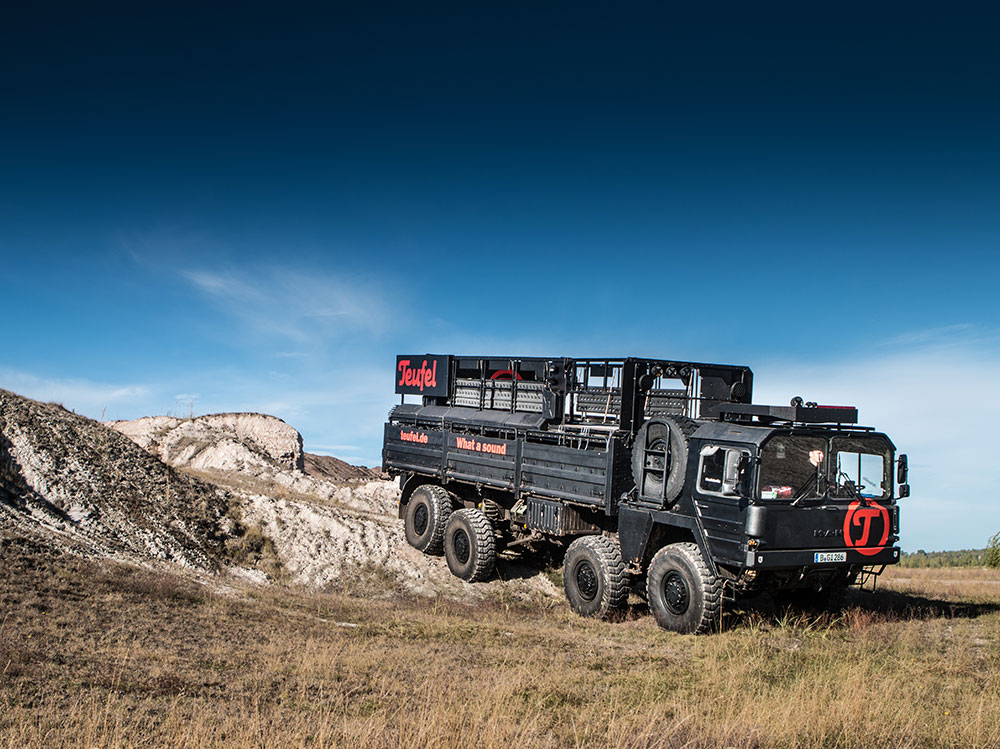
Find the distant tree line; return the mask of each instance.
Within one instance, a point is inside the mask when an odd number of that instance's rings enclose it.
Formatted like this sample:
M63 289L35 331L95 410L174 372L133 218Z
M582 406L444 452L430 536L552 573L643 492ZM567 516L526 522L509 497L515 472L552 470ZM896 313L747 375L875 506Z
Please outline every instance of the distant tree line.
M899 566L904 568L935 567L967 567L984 566L986 562L987 549L974 549L943 551L926 551L921 549L911 553L903 552Z
M947 551L936 551L928 552L922 549L911 553L903 552L900 563L900 567L909 568L928 567L932 568L943 567L963 567L986 566L1000 568L1000 532L989 539L987 547L983 549L971 549Z

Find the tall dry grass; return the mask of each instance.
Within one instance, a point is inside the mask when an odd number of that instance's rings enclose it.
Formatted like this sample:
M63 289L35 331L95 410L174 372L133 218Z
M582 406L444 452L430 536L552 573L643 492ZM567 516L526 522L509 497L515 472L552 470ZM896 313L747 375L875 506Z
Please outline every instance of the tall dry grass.
M843 614L817 617L786 610L752 609L729 618L725 631L709 637L682 636L658 630L649 617L630 616L611 624L576 618L565 608L494 600L481 604L403 598L379 599L275 589L239 589L220 594L175 577L72 560L52 560L9 576L0 586L0 744L12 747L87 746L292 746L451 747L459 743L481 747L916 746L1000 746L1000 595L915 593L858 594Z

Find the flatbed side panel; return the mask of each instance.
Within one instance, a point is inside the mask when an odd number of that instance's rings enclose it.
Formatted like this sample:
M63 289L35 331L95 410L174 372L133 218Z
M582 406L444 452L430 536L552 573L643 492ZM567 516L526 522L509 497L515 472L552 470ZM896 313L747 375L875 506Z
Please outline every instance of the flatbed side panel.
M387 468L437 476L446 481L457 481L501 489L520 494L528 493L583 504L604 506L612 453L605 442L603 450L577 448L536 443L520 439L508 439L456 433L446 429L433 429L403 424L387 424L386 429L382 464Z
M515 440L508 440L450 433L447 439L447 453L445 463L445 479L479 483L494 487L514 490L517 445Z
M605 494L611 455L610 450L589 450L553 445L546 445L527 442L522 444L521 490L545 496L551 496L594 505L605 505Z
M383 464L386 469L393 469L418 472L423 474L440 475L442 463L442 452L445 441L445 433L441 430L426 429L407 425L387 424L385 428L385 435L383 453Z

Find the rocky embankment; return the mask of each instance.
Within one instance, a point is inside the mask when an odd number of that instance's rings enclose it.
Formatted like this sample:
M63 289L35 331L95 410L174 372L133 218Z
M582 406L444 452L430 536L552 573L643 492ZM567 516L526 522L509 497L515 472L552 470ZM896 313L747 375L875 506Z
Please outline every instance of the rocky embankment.
M311 587L377 588L430 595L483 596L499 591L516 598L558 595L547 578L511 563L499 566L500 579L471 586L451 576L443 559L424 556L407 545L397 513L398 487L374 471L350 465L334 458L303 453L300 433L279 418L253 413L216 414L187 419L160 416L104 424L70 413L59 405L39 403L0 389L0 542L143 563L158 559L201 570L218 571L228 569L261 582L276 578ZM274 557L265 566L258 557L235 554L249 538L268 548Z
M332 499L344 482L362 482L380 478L380 472L351 465L335 458L304 453L300 433L282 420L272 416L254 413L224 413L182 419L166 416L146 417L130 421L112 421L105 424L127 436L138 445L172 466L197 472L209 480L223 483L229 488L247 492L273 493L276 488L281 492Z
M226 542L237 530L227 512L230 500L226 491L166 465L122 435L93 420L69 412L60 405L41 403L0 389L0 534L6 543L21 543L91 556L106 556L129 561L156 559L207 570L219 570Z
M379 479L379 472L350 464L333 457L305 453L300 433L282 420L272 416L255 413L226 413L206 415L187 419L165 416L146 417L128 421L109 421L106 425L120 432L170 465L204 471L239 472L257 476L269 476L284 472L303 474L320 479L339 481Z

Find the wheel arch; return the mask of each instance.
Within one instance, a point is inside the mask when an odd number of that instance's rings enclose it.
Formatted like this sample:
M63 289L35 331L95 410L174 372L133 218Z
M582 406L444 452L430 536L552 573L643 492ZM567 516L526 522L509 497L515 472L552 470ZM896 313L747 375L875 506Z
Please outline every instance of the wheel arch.
M431 477L419 474L410 474L401 479L401 493L398 506L398 516L401 520L405 516L406 507L414 491L421 485L430 484L438 485L440 484Z
M697 545L711 573L717 575L719 571L701 528L695 519L670 515L659 511L629 507L624 505L619 508L619 526L618 531L619 541L626 564L639 567L643 572L647 570L652 557L663 547L673 543L691 542Z
M443 482L436 476L413 473L401 478L401 492L398 504L397 514L400 519L404 517L407 505L414 491L424 485L440 486L450 493L454 499L468 507L475 506L485 497L481 495L477 496L473 488L461 482Z
M708 546L699 528L695 527L691 528L676 525L654 524L646 556L644 560L643 569L647 569L652 557L661 549L671 544L689 542L694 543L698 548L710 572L714 575L718 575L719 571Z

